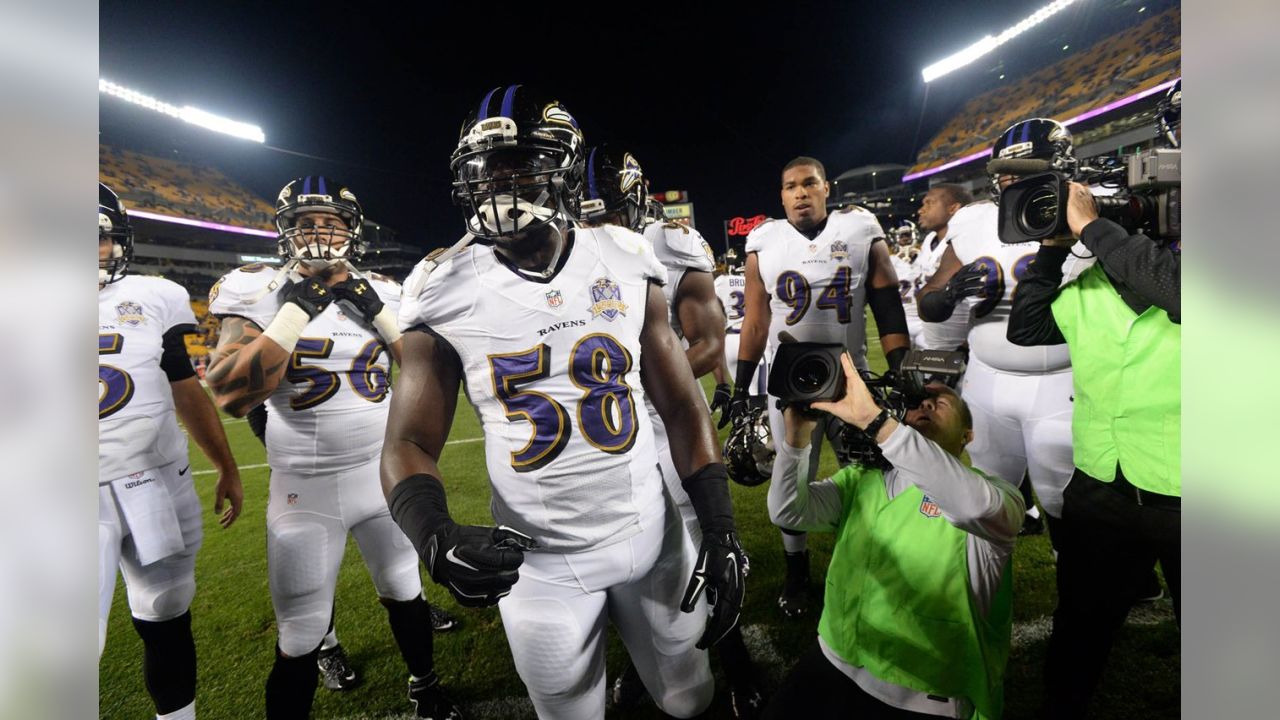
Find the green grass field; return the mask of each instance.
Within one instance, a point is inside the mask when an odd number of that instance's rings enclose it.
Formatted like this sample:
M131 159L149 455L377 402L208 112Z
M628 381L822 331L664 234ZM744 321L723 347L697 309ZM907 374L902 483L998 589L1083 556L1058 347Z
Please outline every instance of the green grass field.
M205 537L197 562L197 593L191 610L199 660L198 713L207 720L263 717L263 688L274 655L275 625L268 591L264 528L268 483L265 453L244 421L227 418L225 427L242 472L246 497L244 512L232 529L220 530L211 511L213 479L209 464L193 444L190 452L195 478L206 510ZM358 688L342 694L318 688L313 718L407 718L406 673L354 541L348 543L337 589L337 631L363 681ZM450 692L470 718L507 718L535 716L514 669L497 609L464 610L423 574L428 598L461 618L462 628L435 637L436 668ZM1180 644L1169 600L1133 611L1112 653L1108 676L1095 701L1096 718L1179 718ZM779 531L768 521L765 486L748 488L732 485L738 528L752 565L742 623L749 648L774 684L816 637L817 613L801 622L784 622L775 605L784 573ZM1015 556L1015 627L1006 683L1006 718L1036 718L1040 704L1043 659L1055 600L1054 566L1047 535L1021 538ZM153 707L143 685L141 644L128 620L129 612L122 581L117 588L105 653L99 667L100 718L153 718ZM464 398L460 399L449 445L441 458L452 512L459 523L492 524L479 422ZM809 536L815 586L820 588L832 546L830 534ZM608 667L610 682L624 663L624 649L614 636L609 644ZM729 717L728 694L722 685L707 718ZM643 711L610 713L612 718L656 716L650 705ZM822 474L836 470L833 456L824 450ZM872 331L871 364L884 364Z

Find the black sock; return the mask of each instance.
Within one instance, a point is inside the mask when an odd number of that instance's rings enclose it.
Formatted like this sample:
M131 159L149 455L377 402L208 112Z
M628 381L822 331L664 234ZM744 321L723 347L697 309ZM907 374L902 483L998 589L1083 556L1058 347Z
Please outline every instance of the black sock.
M406 601L397 601L383 598L379 601L386 607L393 635L411 674L418 679L428 677L433 671L433 633L429 605L422 596Z
M1024 502L1025 510L1030 511L1036 506L1032 495L1032 485L1027 475L1024 475L1019 487L1020 492Z
M715 646L725 675L730 684L735 686L755 683L757 679L754 672L754 667L742 636L741 621L719 642Z
M275 661L266 683L266 717L270 720L306 720L310 715L318 680L317 658L319 649L318 647L307 654L299 657L285 657L277 646Z
M788 577L805 578L809 578L809 552L806 550L798 553L785 552L786 573Z
M144 645L144 660L143 664L145 683L155 705L157 714L165 714L181 709L194 701L196 685L196 652L191 630L191 615L189 611L178 617L167 621L155 622L132 618L134 626Z

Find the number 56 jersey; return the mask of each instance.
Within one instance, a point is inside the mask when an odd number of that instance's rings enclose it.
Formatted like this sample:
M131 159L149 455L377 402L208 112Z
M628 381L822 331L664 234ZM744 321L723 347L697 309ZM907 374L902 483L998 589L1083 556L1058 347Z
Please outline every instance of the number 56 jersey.
M268 399L267 451L271 469L305 473L342 471L374 461L380 455L388 411L388 354L383 340L369 323L336 300L309 322L290 357L285 376ZM276 269L254 264L230 272L210 292L210 312L218 317L241 316L266 329L280 308L279 291L263 294ZM399 301L399 286L384 277L370 274L369 281L385 304L395 310Z
M518 274L487 246L470 246L434 269L417 297L404 296L398 319L403 330L425 325L449 343L461 359L468 397L476 409L483 428L486 460L493 491L493 519L534 537L542 547L562 552L582 551L621 541L637 533L662 502L654 439L640 380L640 345L650 281L662 283L667 273L642 235L607 225L596 229L575 228L563 265L552 278L535 280ZM415 287L419 267L405 284Z
M750 232L745 245L746 253L756 252L760 276L770 300L771 319L768 341L770 352L777 348L779 332L788 331L797 341L846 344L858 367L865 368L865 324L863 310L871 244L884 233L874 215L862 209L851 206L829 214L825 228L811 241L785 220L767 221Z

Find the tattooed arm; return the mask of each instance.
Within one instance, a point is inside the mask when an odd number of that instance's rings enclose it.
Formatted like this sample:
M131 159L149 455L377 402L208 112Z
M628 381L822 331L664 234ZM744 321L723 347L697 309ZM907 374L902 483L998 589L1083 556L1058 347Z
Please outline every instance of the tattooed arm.
M217 405L224 411L236 417L243 417L254 407L264 401L276 388L286 371L290 353L270 337L263 335L262 329L253 322L238 316L226 316L222 318L220 335L205 378L214 395Z

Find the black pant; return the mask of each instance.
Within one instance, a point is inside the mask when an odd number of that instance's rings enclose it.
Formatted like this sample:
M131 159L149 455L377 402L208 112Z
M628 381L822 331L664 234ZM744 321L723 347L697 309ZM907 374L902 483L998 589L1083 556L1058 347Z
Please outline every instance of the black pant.
M1052 718L1084 718L1091 698L1099 682L1116 633L1126 619L1132 601L1155 561L1159 561L1180 619L1180 508L1139 505L1132 493L1124 494L1125 480L1110 485L1097 480L1077 469L1064 493L1063 522L1055 523L1053 540L1060 553L1057 562L1058 603L1046 661L1046 716Z
M816 641L792 669L763 713L764 719L801 717L814 720L829 718L868 720L937 720L937 716L906 711L887 705L864 691L852 680L831 664Z

